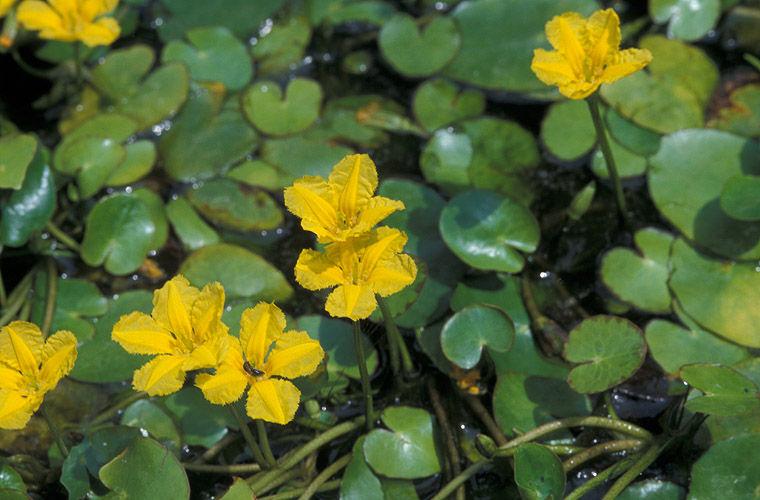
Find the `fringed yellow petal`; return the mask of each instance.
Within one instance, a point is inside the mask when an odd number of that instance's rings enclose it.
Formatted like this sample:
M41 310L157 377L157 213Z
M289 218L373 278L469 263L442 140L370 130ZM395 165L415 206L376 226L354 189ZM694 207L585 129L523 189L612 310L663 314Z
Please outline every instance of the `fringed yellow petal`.
M531 69L536 76L544 83L548 85L566 85L570 82L575 80L575 76L573 70L564 57L554 50L550 52L540 48L534 50L534 54L531 65Z
M283 425L293 420L300 401L300 392L291 382L277 379L254 380L248 393L248 398L246 406L247 413L251 419L259 419Z
M404 203L400 201L378 196L371 198L362 210L358 217L358 220L354 229L354 233L366 232L370 230L377 224L393 213L405 209Z
M240 342L246 359L256 367L264 366L265 357L272 343L280 337L286 325L286 320L283 312L273 304L261 302L254 307L246 309L241 316L240 329Z
M361 266L359 270L359 277L363 280L369 280L375 268L381 259L385 259L402 250L407 240L406 234L399 230L386 227L381 227L376 230L372 237L371 242L363 248L363 253L361 257Z
M243 358L240 343L236 338L229 337L228 347L222 357L214 375L202 374L196 376L195 383L202 391L206 399L215 404L228 404L238 400L242 395L247 385L248 377L243 368Z
M42 355L42 362L39 376L41 388L46 391L54 389L59 381L73 369L77 356L77 340L74 334L68 331L59 331L46 339Z
M573 12L569 12L554 17L546 24L545 29L547 37L552 46L565 58L576 76L581 77L584 72L584 64L586 57L583 45L583 41L586 37L586 21L580 14Z
M141 312L133 312L121 317L114 326L112 330L112 340L118 343L128 352L134 354L169 354L181 352L181 347L176 338L149 316Z
M74 40L73 34L65 28L62 17L49 5L45 2L36 0L25 0L19 6L17 10L17 20L25 29L39 31L41 37L58 39L62 41L70 41Z
M193 304L201 292L196 288L191 286L187 279L180 274L165 283L163 287L154 292L152 317L162 326L173 333L184 342L190 342L192 338L192 326L190 318L190 313Z
M15 3L16 0L0 0L0 18L4 17L10 9Z
M36 396L26 397L17 392L11 391L0 391L0 429L15 430L24 428L33 414L39 407L43 398Z
M376 190L378 182L378 176L376 166L369 156L365 154L347 155L337 164L333 168L328 180L337 194L339 211L349 223L356 217L358 211L363 209Z
M216 367L220 363L227 351L234 338L226 335L216 335L194 349L186 358L182 366L183 370L188 371L199 369Z
M133 379L133 388L137 391L143 391L147 393L151 396L157 396L168 395L181 389L185 379L185 372L181 369L185 358L182 356L166 355L158 356L135 371Z
M612 55L617 52L621 41L620 22L617 13L612 9L605 9L593 13L588 20L586 26L587 37L586 42L586 51L591 68L602 68L605 62Z
M80 7L79 9L84 19L91 21L102 15L112 12L118 5L118 0L80 0Z
M648 65L652 60L652 55L649 50L632 48L618 52L604 70L601 79L604 83L611 83L642 69Z
M0 331L0 359L8 365L21 371L24 375L36 377L42 356L42 349L44 344L42 334L38 326L32 323L21 321L14 321L4 327Z
M337 212L331 201L333 197L333 192L327 182L319 177L308 176L295 181L293 185L284 190L284 198L285 204L289 211L301 219L303 229L314 233L321 239L332 237L337 227Z
M25 381L23 376L20 371L0 364L0 391L7 390L17 390L23 387Z
M191 314L191 320L195 336L194 341L198 343L204 342L213 336L227 333L227 327L220 321L224 310L225 294L224 289L220 283L215 282L205 285L192 305Z
M338 285L344 283L346 280L340 267L324 253L308 249L301 252L295 266L295 276L296 280L300 285L309 290L318 290Z
M118 38L121 32L120 27L117 21L110 17L105 17L93 22L85 24L77 33L77 38L89 47L93 47L103 45L110 45Z
M369 279L374 292L384 297L397 293L404 288L414 282L417 272L417 267L413 259L408 255L404 254L400 254L384 260L377 265Z
M278 376L291 379L309 375L314 372L324 357L324 352L319 342L311 338L305 331L288 331L278 338L267 360L265 371L269 376Z
M597 79L593 81L576 80L568 83L559 85L558 88L561 94L571 99L577 100L586 98L597 90L601 84L601 80Z
M348 284L339 286L331 292L327 299L325 307L326 311L333 317L345 317L354 320L364 319L370 316L377 306L376 300L372 290L369 286L364 286Z

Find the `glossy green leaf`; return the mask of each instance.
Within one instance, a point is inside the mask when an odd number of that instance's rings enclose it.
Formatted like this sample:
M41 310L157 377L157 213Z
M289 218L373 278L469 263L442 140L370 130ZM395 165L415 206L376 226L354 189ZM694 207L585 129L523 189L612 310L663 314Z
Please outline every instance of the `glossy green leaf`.
M365 459L375 472L391 478L408 479L422 478L438 473L442 468L434 434L434 418L423 409L401 406L394 406L383 410L382 421L391 430L375 429L366 436L363 448Z
M246 160L226 173L226 177L243 183L253 187L260 187L272 191L276 191L283 187L281 181L281 174L277 168L264 161L256 159L254 160Z
M65 459L62 465L60 481L69 493L69 498L75 498L79 499L85 497L91 490L90 478L86 466L86 459L85 454L90 445L87 440L69 449L69 454Z
M713 364L691 364L681 368L680 377L691 386L705 394L689 399L686 403L686 407L693 412L699 412L721 416L731 416L744 414L760 409L760 390L754 382L735 370L725 366Z
M317 123L304 134L308 139L325 141L342 140L354 144L372 148L385 143L389 140L389 135L383 130L358 119L371 110L377 113L384 113L402 115L406 112L403 107L391 99L383 96L370 94L366 95L348 96L329 100L325 105L321 116Z
M297 329L306 331L311 338L319 341L327 356L327 370L338 375L343 375L358 380L360 375L353 343L353 328L351 324L341 319L330 318L318 315L307 315L297 318ZM374 373L378 365L378 353L366 335L362 334L362 343L367 365L367 369L370 375Z
M592 393L601 392L618 384L633 375L643 362L646 354L646 346L641 332L636 325L625 319L612 316L595 316L585 320L570 332L569 339L565 346L564 356L568 361L580 364L572 369L568 377L569 384L577 391L583 393Z
M197 213L189 202L184 198L178 198L166 204L166 215L174 231L182 242L184 247L190 250L195 250L204 246L214 244L220 241L219 237L215 230L206 223Z
M712 446L692 467L689 498L695 500L708 500L718 498L745 498L749 499L755 497L760 486L760 435L749 435L737 437L720 442Z
M23 479L17 471L9 465L4 465L0 467L0 490L11 490L24 494L28 491ZM26 498L25 494L23 498Z
M14 134L0 137L0 188L20 189L22 185L28 168L35 157L38 147L36 138L28 134Z
M481 305L472 305L462 309L449 318L444 325L441 334L441 344L444 355L453 363L464 369L470 369L476 366L480 359L484 347L488 347L489 351L502 352L508 351L514 342L515 330L512 322L508 315L499 308Z
M396 14L384 24L379 34L378 43L382 55L396 71L408 77L424 77L435 73L443 68L458 52L461 42L460 36L456 24L451 18L442 16L433 18L420 29L414 18L406 14Z
M268 75L286 72L301 63L305 50L311 39L312 31L307 19L300 16L293 16L285 19L276 21L270 30L264 31L257 39L251 50L253 56L257 63L257 71L262 75Z
M756 221L760 220L760 176L748 175L738 175L728 179L724 185L720 197L720 205L722 210L732 218L742 221Z
M414 500L417 496L413 483L407 480L392 479L376 475L368 465L364 457L363 448L366 437L362 436L353 445L353 456L345 470L341 480L340 491L340 500L393 500L397 499Z
M334 25L339 25L344 23L361 22L377 26L381 26L397 12L392 5L382 0L309 0L310 21L315 25L323 23Z
M558 457L546 447L535 443L527 443L519 446L515 452L514 459L514 477L519 489L522 498L528 500L558 500L563 497L565 486L565 473Z
M255 33L261 23L274 13L284 4L286 0L259 0L252 2L245 0L216 0L212 3L202 0L161 0L160 4L168 11L168 18L164 19L158 30L161 37L165 41L182 37L188 31L194 28L209 26L224 26L240 37L246 37Z
M490 191L480 190L470 190L454 197L442 211L439 226L443 239L452 251L466 263L478 269L511 272L519 272L525 263L521 252L529 253L535 251L540 237L540 229L535 218L528 209L506 197Z
M267 134L277 136L293 134L305 130L315 122L319 115L323 95L320 85L314 80L303 78L295 78L289 82L284 93L278 84L272 81L258 81L248 88L244 94L242 100L243 111L256 128Z
M255 497L253 491L244 479L239 478L235 478L232 485L228 489L221 498L221 500L250 500Z
M562 161L569 162L577 160L589 153L596 143L596 134L587 103L581 100L570 100L552 104L548 109L541 126L541 139L550 154Z
M656 479L649 479L636 482L627 487L617 498L621 500L683 500L686 495L684 488L674 483Z
M96 328L90 319L104 315L108 308L108 301L93 282L82 279L72 278L58 278L56 300L51 327L51 331L64 330L72 331L80 342L92 338ZM47 287L47 274L39 273L35 280L35 299L32 309L32 322L42 323L46 301Z
M283 214L278 204L264 191L249 187L229 179L213 179L186 193L188 200L206 219L222 227L239 231L264 230L273 229L281 225L283 221Z
M605 114L605 122L609 135L613 141L627 150L637 155L648 157L654 155L660 147L661 135L648 129L644 128L625 118L612 108L608 108Z
M282 172L282 185L289 185L294 180L306 175L328 177L333 166L345 156L353 153L352 149L335 143L319 141L298 136L290 138L268 140L262 145L261 155L263 160L276 167Z
M122 162L114 169L110 173L105 183L108 186L120 186L129 184L140 179L149 173L155 164L157 155L155 144L151 141L147 140L138 140L125 146L125 156Z
M224 287L228 298L241 297L246 297L253 301L260 300L281 302L289 299L294 291L282 273L263 258L241 247L229 244L219 244L206 246L194 252L180 265L180 271L195 286L199 287L214 281L219 281Z
M154 225L155 231L150 246L151 250L157 250L163 247L168 237L169 228L163 201L161 197L153 191L147 188L140 188L133 191L131 195L142 201L148 210L149 216Z
M698 40L708 33L715 26L721 11L721 0L649 0L649 10L651 18L657 23L661 24L668 23L667 33L670 38L676 38L689 41Z
M749 137L760 137L760 84L751 84L745 85L731 92L729 106L718 109L718 116L711 121L711 125L722 130Z
M412 107L416 120L428 131L433 131L460 120L479 116L485 111L486 101L482 92L474 89L466 89L460 90L457 85L445 79L438 78L426 81L419 86L415 92L413 99Z
M135 402L128 406L121 415L120 423L125 426L137 428L148 432L151 436L176 453L178 453L182 444L182 440L173 419L163 410L153 402L143 399Z
M206 400L197 388L189 386L168 396L163 400L167 409L171 414L182 433L185 443L198 446L210 447L226 435L228 427L237 429L237 424L228 408L212 404Z

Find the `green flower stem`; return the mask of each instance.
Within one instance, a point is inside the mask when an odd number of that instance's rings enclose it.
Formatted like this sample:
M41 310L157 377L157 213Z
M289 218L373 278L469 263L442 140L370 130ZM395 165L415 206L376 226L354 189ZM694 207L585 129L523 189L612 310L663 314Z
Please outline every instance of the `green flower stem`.
M270 446L266 428L265 423L261 420L258 419L254 421L257 429L258 440L263 451L264 457L270 467L276 466L277 462L273 454Z
M0 317L0 326L4 326L10 322L17 314L28 300L29 296L29 291L32 285L34 276L39 268L35 266L32 270L27 273L17 285L7 298L6 305Z
M212 474L235 475L254 473L261 470L261 465L256 463L246 464L222 465L183 463L183 467L188 471Z
M451 481L444 486L431 500L443 500L447 498L458 488L478 472L490 462L488 461L481 461L472 465L463 471Z
M563 468L566 473L576 468L586 462L605 454L617 452L625 450L638 451L644 444L641 440L629 439L627 440L615 440L606 442L593 446L573 455L563 462Z
M247 444L251 451L255 461L265 468L269 468L269 464L266 460L259 446L251 432L248 426L248 423L246 419L238 410L234 405L229 405L230 410L234 417Z
M284 473L278 476L270 483L266 485L259 490L254 490L255 496L260 496L279 487L280 486L298 478L300 479L304 474L303 470L299 468L295 468L284 472Z
M634 480L648 467L656 460L660 453L661 453L669 443L655 443L651 445L625 473L621 475L618 479L610 488L604 496L602 500L613 500L618 497L627 486Z
M598 142L605 160L608 172L614 188L617 204L624 221L629 227L633 227L630 215L627 210L626 203L617 167L611 151L610 145L606 133L604 123L602 119L599 107L599 96L595 93L586 99L592 118L596 132Z
M269 496L260 497L260 500L288 500L296 498L302 494L307 488L305 487L288 490L284 492ZM331 491L339 488L341 484L341 479L326 482L317 488L316 492L322 492Z
M82 250L80 246L74 239L69 236L51 221L46 224L46 228L58 241L71 250L78 253Z
M135 392L98 414L87 426L90 427L104 423L117 416L120 411L138 400L143 399L147 397L147 393L143 392Z
M395 354L397 357L400 351L403 369L404 373L408 375L414 372L414 365L411 356L392 315L389 306L383 297L377 294L377 300L381 310L388 335L390 344L394 344L398 350ZM396 359L394 373L398 373L398 359ZM394 350L391 346L391 362L393 363Z
M360 325L358 321L353 321L353 327L354 347L361 378L362 388L365 405L365 424L367 432L373 429L373 420L370 416L374 413L373 408L373 399L369 377L366 362L366 358L362 342Z
M48 71L37 69L31 66L23 60L21 56L18 52L15 47L10 51L12 57L19 67L25 72L31 75L39 78L48 79L54 79L54 76Z
M466 394L464 398L470 408L485 426L488 432L498 446L503 447L508 445L508 440L485 406L483 404L477 396Z
M57 446L61 454L64 458L68 457L69 451L61 434L59 430L47 412L46 408L42 405L40 408L40 413L45 420L55 440Z
M55 310L58 287L58 276L56 264L52 257L48 257L46 260L47 276L47 289L45 307L43 321L41 326L41 330L45 338L49 334L52 323Z
M331 425L309 417L296 417L295 421L298 425L319 431L324 431L330 429Z
M346 467L353 457L353 453L348 453L339 458L320 472L313 480L299 498L299 500L310 500L312 497L325 482L338 472Z
M618 476L630 466L638 459L638 455L633 455L614 464L596 475L577 488L564 498L567 500L579 500L590 491L605 483L607 480Z

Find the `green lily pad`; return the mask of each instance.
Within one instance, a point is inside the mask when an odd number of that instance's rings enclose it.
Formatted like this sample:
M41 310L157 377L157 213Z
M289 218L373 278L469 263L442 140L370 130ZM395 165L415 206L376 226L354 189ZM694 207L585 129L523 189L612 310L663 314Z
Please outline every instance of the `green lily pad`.
M104 265L107 271L115 275L125 275L138 269L151 248L156 231L156 226L151 218L151 214L147 205L137 197L125 194L117 194L102 199L95 205L88 215L85 222L85 234L82 242L81 255L86 264L93 266Z
M581 364L572 369L568 377L569 384L577 391L583 393L592 393L601 392L618 384L633 375L643 362L646 354L646 346L641 332L636 325L625 319L612 316L595 316L585 320L570 332L569 339L565 346L564 356L568 361Z
M301 62L307 46L311 39L312 31L307 19L301 16L293 16L281 21L277 21L271 29L261 33L250 51L256 61L259 74L266 75L285 73Z
M187 477L183 467L179 462L168 450L152 439L146 438L139 438L134 441L119 455L101 468L98 475L103 484L118 495L123 495L129 498L161 498L190 499L190 489Z
M614 143L639 156L649 157L657 153L659 149L661 140L661 135L648 129L644 128L625 118L612 108L608 108L605 114L605 121L609 135Z
M515 331L513 323L507 314L499 308L482 305L472 305L463 308L448 319L444 325L441 334L441 344L444 355L453 363L464 369L471 369L479 362L484 347L488 347L489 351L505 352L510 349L514 341Z
M110 102L110 109L133 119L138 123L140 129L144 129L161 121L176 112L188 97L189 77L185 66L180 63L169 63L148 74L155 60L155 55L152 49L145 45L136 44L128 48L113 51L97 66L91 72L91 82Z
M493 405L494 417L502 430L509 436L526 432L540 425L558 418L590 414L592 406L588 397L575 391L563 380L507 371L499 375L493 394Z
M98 383L119 382L131 379L134 371L151 358L147 356L129 354L119 345L111 340L111 335L113 326L121 316L136 311L150 313L152 306L152 296L149 292L142 290L126 291L110 302L107 313L101 317L95 325L95 333L92 338L84 341L79 345L77 361L71 373L71 377L80 381Z
M35 157L38 147L36 138L28 134L14 134L0 137L0 188L8 188L16 190L22 187L27 169Z
M627 487L616 499L621 500L682 500L686 497L686 493L683 487L671 482L654 479L647 479L649 480L639 481Z
M621 300L645 311L656 313L666 313L670 311L671 298L667 283L669 276L668 264L671 246L674 239L672 235L654 228L646 228L635 232L634 240L639 253L625 248L616 248L606 253L602 260L601 269L601 278L605 285Z
M685 237L710 250L726 257L752 259L760 258L760 223L738 221L725 214L720 206L720 194L726 182L736 175L760 174L760 168L755 160L760 154L760 144L725 132L710 130L685 130L663 138L660 150L651 160L648 181L651 197L658 209ZM689 180L688 197L683 194L684 178Z
M150 218L156 228L150 245L151 250L157 250L162 248L168 238L169 227L163 201L159 195L147 188L140 188L133 191L132 195L142 201L148 209Z
M110 173L105 182L105 186L121 186L129 184L140 179L149 173L156 161L157 154L155 143L148 140L139 140L124 146L125 156L122 162L114 169Z
M760 409L760 390L754 382L735 370L726 366L711 364L691 364L681 368L680 377L691 386L701 391L704 395L689 399L686 403L686 407L693 412L699 412L721 416L731 416L744 414Z
M135 402L128 406L121 415L120 423L125 426L137 428L148 432L150 436L163 444L176 453L179 451L182 441L176 425L170 416L156 404L147 400L143 399Z
M365 459L375 472L391 478L404 479L413 479L425 477L438 473L441 469L441 462L434 434L434 418L424 410L402 406L386 408L382 414L382 422L392 430L375 429L366 436L363 448Z
M747 84L733 91L729 96L730 102L730 106L719 109L717 117L711 121L711 126L733 133L749 137L760 137L760 84Z
M264 191L249 187L229 179L213 179L192 190L187 192L187 197L191 204L206 218L212 222L226 228L241 231L261 230L274 229L282 224L284 216L278 204Z
M108 308L108 301L93 282L82 279L68 278L69 279L58 278L57 295L50 331L65 330L72 331L80 342L89 339L94 335L95 327L91 319L105 314ZM32 321L41 323L43 319L46 300L47 280L47 274L39 273L35 280L35 299L32 310Z
M586 213L590 207L596 193L596 181L592 181L587 184L579 191L576 194L573 198L567 210L567 214L570 219L574 221L580 220Z
M194 80L204 82L220 82L227 88L231 90L238 90L246 86L253 76L252 63L245 46L228 29L221 27L203 27L189 30L185 34L189 43L177 40L170 41L164 48L162 54L162 62L167 63L178 61L185 64Z
M760 176L738 175L728 179L723 187L720 197L720 207L725 213L734 219L742 221L756 221L760 220Z
M549 153L563 162L571 162L581 158L590 152L596 143L596 133L587 104L581 100L570 100L552 104L549 108L541 125L541 139Z
M72 143L61 155L56 155L56 159L60 158L61 170L78 169L77 182L79 189L79 197L84 198L89 198L96 194L106 183L109 177L126 158L126 148L109 138L91 137L86 137Z
M169 175L176 180L189 181L213 177L251 152L257 144L257 135L241 114L238 99L230 99L224 103L224 93L208 88L198 88L187 102L169 130L162 137L159 143L159 151L164 161L164 167Z
M43 229L52 216L56 206L56 188L54 176L49 166L49 154L42 148L38 148L37 152L25 175L24 181L19 189L13 192L5 199L0 202L0 244L12 247L19 247L25 244L33 233Z
M194 28L210 26L223 26L233 32L236 36L245 37L252 35L265 20L272 15L284 4L286 0L259 0L252 2L245 0L216 0L212 3L202 0L160 0L160 5L168 11L168 15L157 29L162 40L166 41L182 37L185 33Z
M325 23L331 25L340 25L346 23L354 23L358 22L376 26L381 26L396 13L395 8L390 4L382 0L309 0L309 18L314 26Z
M712 446L692 467L689 498L695 500L707 500L717 498L751 498L755 497L760 486L760 435L749 435L737 437L720 442Z
M550 93L546 86L538 80L530 70L530 64L534 47L549 47L544 32L545 23L555 16L570 11L587 16L599 7L594 0L566 0L559 2L552 0L537 0L526 3L520 0L469 0L460 3L451 15L458 25L462 39L461 49L452 62L446 67L445 74L454 79L488 89L546 95Z
M244 94L242 100L243 111L247 117L256 128L267 134L276 136L289 135L303 131L310 127L319 116L323 94L320 85L314 80L303 78L295 78L288 83L284 95L279 85L272 81L263 81L255 82Z
M180 272L195 286L200 287L217 280L224 286L228 298L244 297L254 301L260 300L281 302L290 298L293 293L293 289L281 272L263 258L241 247L229 244L222 243L203 247L187 257L180 267Z
M450 61L454 58L460 47L461 41L457 26L451 18L443 16L433 17L421 30L412 16L400 13L395 15L384 24L379 34L378 43L382 55L395 70L407 77L423 77L431 75L439 71Z
M220 498L222 500L249 500L255 497L253 491L245 480L240 478L235 478L232 485L227 490Z
M715 25L721 13L721 0L649 0L649 7L650 17L658 24L668 23L667 31L668 37L691 41L698 40L708 33Z
M327 371L339 375L343 375L358 380L360 375L353 343L353 328L348 322L338 319L330 318L318 315L307 315L297 318L297 328L305 330L311 338L319 341L327 356ZM378 353L366 335L362 334L362 343L366 359L368 372L373 375L378 365Z
M341 140L349 143L368 148L375 148L388 142L390 135L380 128L365 123L358 118L370 110L379 114L403 115L405 111L403 107L391 99L383 96L370 94L344 97L332 99L325 104L320 120L303 135L312 140L328 141Z
M536 167L540 160L537 146L532 134L515 122L488 117L483 117L460 122L452 129L443 129L436 132L426 145L420 156L420 167L426 179L452 194L471 187L494 190L506 194L527 206L532 200L534 195L528 178L532 169Z
M216 231L205 222L197 213L189 202L184 198L178 198L166 204L166 215L174 231L182 242L184 247L189 250L195 250L204 246L218 243L220 239Z
M284 185L288 185L296 179L306 175L328 177L333 166L346 156L353 153L352 149L338 144L296 136L291 138L275 139L269 139L263 144L261 152L262 159L279 169L282 173L281 181Z
M97 477L100 470L103 466L114 459L128 447L133 442L141 436L140 430L124 426L108 426L103 428L96 430L86 437L82 444L86 444L85 455L85 463L87 471L94 477Z
M365 437L361 436L354 444L352 451L352 458L345 470L341 480L340 491L340 499L345 500L363 500L367 499L390 500L414 500L418 498L413 483L408 480L388 478L376 475L367 464L363 452Z
M638 45L651 51L653 59L646 71L639 71L612 84L603 86L600 92L605 100L624 117L641 126L656 132L667 134L683 129L701 127L704 123L704 110L718 79L718 71L715 65L705 53L699 49L675 40L669 40L661 36L654 35L643 37Z
M610 147L620 178L628 178L640 176L645 174L647 169L647 159L635 153L618 143L614 139L610 141ZM609 178L609 175L606 162L601 149L597 149L593 155L591 167L594 174L603 179Z
M746 263L726 262L710 259L700 254L679 238L674 244L671 259L672 271L670 287L684 312L703 327L733 342L750 347L760 347L760 309L756 308L758 291L760 288L760 275L756 270L756 263Z
M4 494L10 494L11 491L20 493L21 495L17 498L29 498L26 496L27 488L23 479L19 473L9 465L4 465L0 467L0 491ZM15 499L15 497L8 497L11 498Z
M187 387L168 396L163 400L166 407L181 430L184 441L189 445L211 447L227 434L227 428L238 429L237 423L227 407L210 404L196 387Z
M665 320L654 320L646 325L645 335L649 351L656 362L667 372L675 375L682 366L698 363L716 363L731 365L746 359L749 355L747 350L734 344L727 342L712 334L697 327L687 329Z
M506 197L490 191L480 190L471 190L455 196L442 211L439 226L442 237L451 250L466 263L478 269L502 271L515 273L520 271L524 264L524 258L520 252L530 253L536 250L540 236L540 229L537 221L528 209Z
M477 117L485 112L486 102L485 97L482 92L474 89L468 89L460 90L457 85L445 79L438 78L426 81L419 86L414 94L412 107L416 120L427 130L431 132L462 119Z
M276 191L283 187L280 181L280 173L278 169L264 161L255 159L256 160L246 160L226 173L226 177L241 182L250 186L263 188L272 191Z
M71 448L68 455L63 462L61 469L60 483L67 489L70 498L83 498L91 491L90 476L87 471L85 454L90 445L88 441L86 440L81 443ZM29 498L25 496L22 498Z
M519 446L515 452L514 459L514 478L523 499L528 500L551 499L558 500L563 497L565 486L565 473L561 462L557 456L546 447L535 443L527 443Z

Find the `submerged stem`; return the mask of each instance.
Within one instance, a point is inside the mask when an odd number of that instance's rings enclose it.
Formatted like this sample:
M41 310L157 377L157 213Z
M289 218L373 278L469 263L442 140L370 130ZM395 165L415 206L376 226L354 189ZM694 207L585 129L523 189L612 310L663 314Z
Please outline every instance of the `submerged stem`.
M262 467L269 468L269 464L264 457L262 451L251 432L248 426L247 420L245 418L234 405L229 405L230 410L234 417L247 444L251 451L255 461L261 465Z
M358 321L354 321L353 324L354 347L361 378L362 388L365 405L365 425L368 432L373 428L373 399L371 389L370 381L366 364L366 358L362 342L360 325Z
M481 461L470 466L443 487L431 500L444 500L469 479L476 474L490 462L487 461Z
M341 470L346 467L353 457L353 453L349 453L339 458L320 472L309 485L299 498L299 500L310 500L313 495L317 492L320 486L321 486L334 475Z
M387 303L382 296L377 295L377 301L381 310L389 339L389 344L391 344L391 364L394 365L394 354L398 359L398 353L400 353L404 374L409 375L414 371L414 367L412 359L407 347L399 330ZM395 360L394 374L398 374L398 368L399 360ZM395 343L395 350L393 346Z
M276 466L276 460L271 450L265 423L261 420L256 419L255 422L257 430L258 437L260 445L263 451L264 457L270 467Z
M58 241L71 250L79 253L81 249L80 245L72 238L68 235L51 221L46 224L46 228Z

